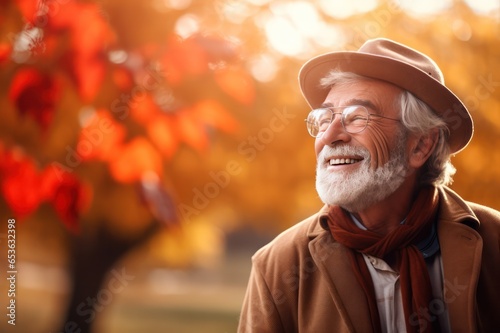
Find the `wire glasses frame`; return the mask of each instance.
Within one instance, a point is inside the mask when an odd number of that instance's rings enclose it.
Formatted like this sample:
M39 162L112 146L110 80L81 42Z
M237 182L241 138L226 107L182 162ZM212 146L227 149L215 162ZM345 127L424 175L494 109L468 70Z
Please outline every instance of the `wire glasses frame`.
M308 131L311 136L315 138L321 137L328 129L331 124L335 119L337 115L341 115L341 123L344 129L347 133L354 134L359 133L366 129L371 118L372 117L377 117L397 121L401 120L370 113L369 113L367 107L360 105L348 105L350 106L331 107L314 109L309 114L305 120ZM339 112L335 112L335 110L339 110Z

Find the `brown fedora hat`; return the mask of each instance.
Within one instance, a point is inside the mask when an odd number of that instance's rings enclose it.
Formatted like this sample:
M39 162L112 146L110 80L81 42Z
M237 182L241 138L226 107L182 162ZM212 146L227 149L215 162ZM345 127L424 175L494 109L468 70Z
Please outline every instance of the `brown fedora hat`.
M435 62L427 56L409 47L384 38L369 40L362 45L358 51L332 52L315 57L304 64L299 73L299 81L302 94L312 108L317 108L323 103L330 89L320 86L320 80L331 71L335 69L345 72L350 72L370 78L386 81L410 92L431 107L448 125L450 133L448 141L451 153L456 153L463 149L471 140L473 132L473 121L466 107L456 95L444 85L444 79L441 71Z

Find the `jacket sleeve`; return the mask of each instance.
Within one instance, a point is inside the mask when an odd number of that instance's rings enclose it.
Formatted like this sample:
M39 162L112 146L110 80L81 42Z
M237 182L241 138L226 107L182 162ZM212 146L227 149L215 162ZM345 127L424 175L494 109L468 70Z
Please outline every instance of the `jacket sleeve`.
M285 332L280 316L277 310L273 296L268 284L254 261L252 268L246 293L243 303L239 324L238 333L265 333L263 332L276 333Z

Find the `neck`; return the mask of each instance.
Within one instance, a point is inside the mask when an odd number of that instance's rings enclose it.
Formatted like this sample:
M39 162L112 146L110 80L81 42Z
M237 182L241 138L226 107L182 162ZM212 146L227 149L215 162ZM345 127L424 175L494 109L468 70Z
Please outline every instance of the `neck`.
M406 217L412 206L416 189L416 183L407 179L396 191L383 200L361 211L352 213L367 229L381 235L385 235L397 228Z

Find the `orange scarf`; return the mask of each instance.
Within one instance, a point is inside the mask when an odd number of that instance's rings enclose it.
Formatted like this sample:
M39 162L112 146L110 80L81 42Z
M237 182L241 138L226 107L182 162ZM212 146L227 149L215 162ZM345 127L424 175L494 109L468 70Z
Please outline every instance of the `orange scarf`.
M357 278L361 284L366 296L370 311L372 325L375 332L381 332L380 322L373 283L364 259L361 253L384 259L389 255L393 255L396 260L396 267L400 274L401 290L407 333L428 333L440 331L437 319L430 323L421 309L428 309L432 298L432 290L427 268L423 256L415 244L429 233L436 217L439 201L438 192L435 187L426 187L421 189L414 203L404 224L385 235L380 235L367 230L363 230L356 226L347 212L338 206L332 206L329 211L328 218L328 225L333 237L340 243L351 249L351 262Z

